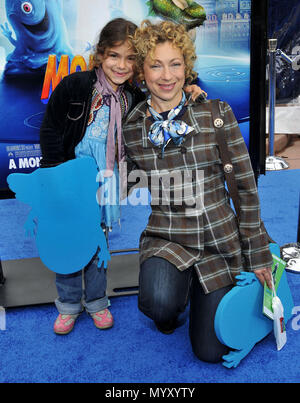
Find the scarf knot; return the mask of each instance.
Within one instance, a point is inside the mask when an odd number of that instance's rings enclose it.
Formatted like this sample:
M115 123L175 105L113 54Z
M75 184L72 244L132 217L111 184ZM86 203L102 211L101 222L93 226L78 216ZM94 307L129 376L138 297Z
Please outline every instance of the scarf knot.
M175 120L176 116L180 113L185 104L186 100L185 94L186 93L182 92L182 97L181 101L178 106L169 111L166 121L162 116L153 109L151 105L151 96L149 96L147 102L149 111L155 121L151 126L149 130L148 137L151 143L158 147L160 147L162 152L162 157L163 157L165 148L171 139L174 143L174 144L178 146L182 144L184 137L194 129L181 120Z

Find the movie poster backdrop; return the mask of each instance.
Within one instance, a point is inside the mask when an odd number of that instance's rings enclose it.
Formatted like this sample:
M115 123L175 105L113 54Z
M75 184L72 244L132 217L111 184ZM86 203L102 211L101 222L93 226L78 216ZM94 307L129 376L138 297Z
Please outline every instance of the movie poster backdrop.
M121 16L138 24L147 17L152 20L169 19L186 25L194 41L198 58L196 64L200 85L208 94L208 99L221 98L230 104L237 118L247 145L249 138L249 114L251 1L242 0L47 0L0 0L0 167L0 191L7 189L6 177L11 173L20 172L28 173L39 167L41 155L39 141L39 130L50 94L63 77L73 72L87 69L90 56L93 50L101 29L109 20Z

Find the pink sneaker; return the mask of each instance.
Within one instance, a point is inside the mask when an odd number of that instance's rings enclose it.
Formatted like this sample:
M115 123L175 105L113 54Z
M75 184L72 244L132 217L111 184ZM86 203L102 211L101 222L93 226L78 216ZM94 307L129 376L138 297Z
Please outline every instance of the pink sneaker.
M112 315L108 309L106 309L92 314L91 315L94 321L95 326L100 329L107 329L112 327L114 322L113 320L113 316Z
M69 315L59 314L54 324L54 332L57 334L61 335L65 335L71 332L73 329L76 320L79 315Z

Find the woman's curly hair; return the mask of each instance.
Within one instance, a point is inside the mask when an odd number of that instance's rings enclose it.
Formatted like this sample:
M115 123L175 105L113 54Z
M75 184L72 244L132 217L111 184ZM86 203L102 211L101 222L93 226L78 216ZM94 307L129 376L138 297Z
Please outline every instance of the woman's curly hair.
M136 50L136 73L139 81L143 81L144 76L143 71L144 62L148 54L153 59L155 47L159 44L169 42L174 46L180 49L182 52L186 67L185 71L186 83L190 82L198 75L193 70L196 57L195 48L191 38L183 25L178 24L168 21L164 21L157 24L153 24L148 20L143 20L139 28L137 28L132 38L133 45Z

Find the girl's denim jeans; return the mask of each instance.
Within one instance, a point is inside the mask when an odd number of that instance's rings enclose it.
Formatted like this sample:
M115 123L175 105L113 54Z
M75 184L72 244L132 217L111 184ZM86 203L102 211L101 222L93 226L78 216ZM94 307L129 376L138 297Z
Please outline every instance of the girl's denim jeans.
M106 309L110 304L106 292L107 281L106 278L106 269L103 268L103 264L100 268L97 267L98 261L97 253L88 265L82 270L73 274L67 275L56 274L56 285L58 294L58 298L55 300L55 304L60 314L79 314L85 308L87 312L91 314Z

